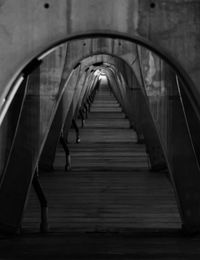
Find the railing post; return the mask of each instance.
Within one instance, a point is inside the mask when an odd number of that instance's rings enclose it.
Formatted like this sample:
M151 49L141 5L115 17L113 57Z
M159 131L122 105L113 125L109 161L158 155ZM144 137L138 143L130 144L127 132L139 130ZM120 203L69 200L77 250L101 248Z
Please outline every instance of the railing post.
M82 109L80 109L79 113L81 120L81 127L83 128L85 125L85 120L84 115L82 111Z
M63 133L61 133L60 138L60 142L64 150L66 158L65 171L67 171L71 170L71 158L69 149L67 144L63 136Z
M84 103L84 105L85 117L87 120L88 116L88 109L86 103Z
M80 139L79 128L78 127L75 119L73 119L72 122L72 124L76 132L76 143L80 143Z
M40 203L41 211L41 218L40 229L41 233L47 233L49 231L48 218L48 205L47 200L44 193L41 185L39 181L38 171L38 167L37 166L35 173L35 174L33 178L32 184L36 193L37 196Z

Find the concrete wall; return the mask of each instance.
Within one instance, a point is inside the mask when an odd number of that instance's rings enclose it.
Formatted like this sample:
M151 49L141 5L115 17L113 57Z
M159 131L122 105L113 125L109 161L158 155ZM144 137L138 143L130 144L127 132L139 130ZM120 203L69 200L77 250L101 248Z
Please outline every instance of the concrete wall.
M168 110L168 96L170 92L171 87L176 89L176 81L174 81L176 74L171 67L167 64L155 54L145 48L139 47L141 72L143 79L143 86L145 90L146 95L147 95L150 107L154 121L158 127L159 133L163 141L167 143L167 134Z
M200 79L199 45L200 14L200 2L195 0L186 1L182 0L171 1L167 0L154 0L152 5L150 1L141 0L58 0L41 1L37 0L20 0L16 1L10 0L3 0L0 6L1 13L0 20L1 25L0 30L0 96L1 96L11 79L19 69L22 66L32 57L51 44L72 34L77 33L86 33L91 30L97 31L101 30L106 31L113 31L125 33L132 36L140 35L149 40L157 47L160 47L166 50L180 62L192 78L198 88Z

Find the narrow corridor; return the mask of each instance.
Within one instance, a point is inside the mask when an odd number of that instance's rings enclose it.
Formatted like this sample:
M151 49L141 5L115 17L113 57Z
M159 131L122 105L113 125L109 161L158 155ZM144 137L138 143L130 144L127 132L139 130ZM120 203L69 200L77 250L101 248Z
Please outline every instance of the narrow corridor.
M0 74L0 260L54 260L131 260L135 259L200 260L200 78L200 1L194 0L159 1L135 0L51 0L47 1L5 0L0 2L1 17L0 44L1 67Z
M130 129L129 122L117 101L106 85L101 84L100 90L98 90L90 112L85 122L85 127L80 129L81 143L75 144L75 134L73 129L70 130L68 141L72 159L72 170L67 173L63 171L65 162L65 156L61 147L57 147L57 154L54 166L56 172L50 173L41 173L41 180L49 202L49 221L52 231L57 231L64 232L75 231L100 232L133 231L137 229L176 229L180 228L181 224L173 191L169 180L164 172L155 172L149 171L149 166L148 157L145 151L145 145L137 144L137 137L133 129ZM36 220L37 218L39 222L39 208L34 194L32 194L28 204L23 224L24 229L30 230L38 227ZM79 126L82 124L78 122Z

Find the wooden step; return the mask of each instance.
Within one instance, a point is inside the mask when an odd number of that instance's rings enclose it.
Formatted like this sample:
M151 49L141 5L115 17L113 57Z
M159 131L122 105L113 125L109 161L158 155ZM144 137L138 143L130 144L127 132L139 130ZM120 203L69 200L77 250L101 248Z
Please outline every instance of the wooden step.
M71 153L72 171L64 173L65 157L62 148L58 145L56 159L54 165L55 171L51 173L41 173L41 180L49 202L49 222L53 230L69 232L73 231L80 232L123 232L138 229L150 229L154 228L177 229L181 227L181 223L172 187L167 176L164 172L155 173L149 171L149 161L145 146L137 143L137 136L133 129L129 129L129 122L121 111L121 108L113 96L104 88L103 93L99 90L93 103L84 128L80 128L80 133L81 143L76 145L74 129L71 129L68 137L69 147ZM31 196L27 207L23 225L26 230L33 230L38 225L40 216L38 203L33 192L31 192Z

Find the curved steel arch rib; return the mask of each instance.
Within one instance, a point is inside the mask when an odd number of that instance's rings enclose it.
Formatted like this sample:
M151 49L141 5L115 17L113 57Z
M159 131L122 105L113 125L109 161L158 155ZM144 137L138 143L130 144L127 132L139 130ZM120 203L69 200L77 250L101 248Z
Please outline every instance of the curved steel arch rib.
M172 113L173 117L171 120L172 125L170 131L175 131L176 135L172 139L175 145L173 146L170 144L166 158L170 158L170 153L172 153L171 157L168 161L168 166L171 166L170 171L171 171L180 205L180 209L183 223L188 230L199 230L200 226L198 209L200 206L200 201L196 195L199 191L200 178L199 172L199 168L192 145L190 133L185 116L184 106L181 102L181 97L176 84L175 89L173 93L172 93L175 98L169 100L170 105L168 105L173 107ZM3 229L17 230L20 225L25 203L38 159L40 153L38 151L34 153L30 152L22 153L17 160L13 158L19 152L21 133L19 133L19 138L16 142L13 150L15 153L10 159L11 161L1 185L0 194L0 208L6 208L6 211L2 210L0 214L0 223ZM20 75L27 76L35 62L38 63L44 56L44 54L56 46L60 45L67 41L89 38L107 37L114 39L121 39L135 43L146 47L157 54L172 66L176 70L176 74L185 82L184 90L187 95L187 102L192 101L191 107L198 111L198 104L195 92L195 88L191 88L192 84L182 68L173 59L168 57L168 55L158 50L148 42L138 37L131 37L124 34L104 32L98 32L71 36L49 47L35 57L31 64L27 65L21 72ZM64 79L57 103L52 115L52 120L50 124L52 124L54 116L60 112L59 107L62 111L62 105L63 99L67 93L67 85ZM187 153L183 154L189 160L190 168L192 168L192 173L188 172L188 167L181 166L180 162L173 164L174 159L180 159L181 151L180 141L184 143ZM15 178L16 183L13 186L11 183L13 179L13 174L19 161L25 161L24 165L22 165L22 169L18 169ZM47 137L49 128L42 141L43 145L41 143L40 152ZM24 189L17 190L22 184ZM14 201L17 205L13 208L12 208ZM177 133L184 133L178 137ZM8 192L10 196L8 201L7 197ZM141 72L141 79L144 78ZM20 193L20 197L15 195ZM145 90L145 86L143 86L143 91ZM189 194L190 195L186 197L185 194ZM172 137L175 133L171 134Z

